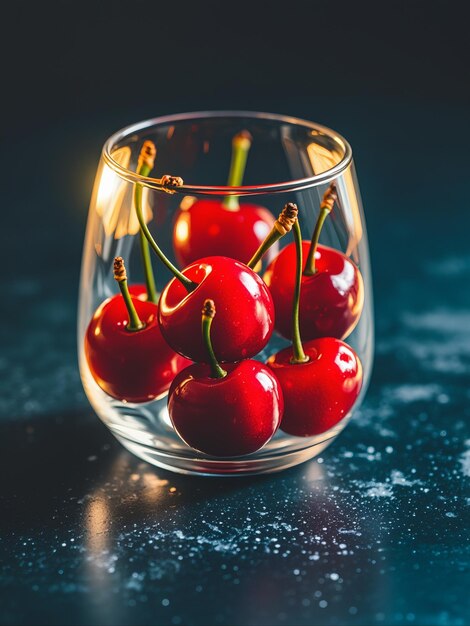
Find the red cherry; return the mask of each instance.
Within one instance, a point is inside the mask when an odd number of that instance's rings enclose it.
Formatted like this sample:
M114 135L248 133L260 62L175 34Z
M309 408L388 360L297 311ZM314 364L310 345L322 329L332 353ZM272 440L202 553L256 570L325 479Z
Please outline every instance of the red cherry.
M303 348L310 361L294 364L290 362L294 355L293 347L287 348L270 357L267 362L281 385L285 405L281 428L286 433L298 436L312 436L326 432L342 420L348 413L356 401L362 386L362 366L360 360L351 347L336 338L325 337L304 343Z
M364 299L364 289L362 276L356 265L345 254L326 246L318 245L315 255L315 264L317 271L313 276L302 275L300 299L300 331L304 340L330 336L342 339L349 335L357 324L362 311ZM292 306L296 278L294 269L296 262L296 248L294 242L284 248L268 267L263 277L271 292L275 307L276 329L282 336L292 339ZM307 254L310 248L310 242L302 241L303 255Z
M144 301L148 301L147 294L147 290L145 285L143 284L134 284L130 286L129 287L129 291L132 296L134 296L140 300Z
M188 209L179 209L174 223L173 238L173 246L175 255L178 262L183 267L203 257L221 255L234 258L246 264L271 230L275 221L273 216L266 208L253 204L244 203L233 209L228 209L222 201L211 199L203 199L195 201Z
M222 457L233 457L252 453L264 446L271 438L278 428L281 420L283 409L282 393L278 381L271 371L259 361L246 360L239 363L223 364L227 374L224 378L212 378L210 365L195 364L185 369L177 375L171 386L168 398L168 406L170 418L175 429L179 435L188 445L206 454Z
M139 317L146 327L141 330L133 332L127 330L129 315L123 298L120 294L107 299L96 311L88 327L85 337L85 352L91 373L98 384L107 394L120 400L137 403L146 402L162 396L169 388L176 374L189 364L188 360L173 351L163 338L157 320L157 305L140 299L145 292L145 287L139 285L130 288L132 300Z
M221 256L205 257L191 264L182 271L185 277L198 284L196 288L188 293L187 289L175 278L170 281L162 292L159 303L159 322L163 335L173 349L190 359L202 363L207 362L207 353L200 330L200 312L205 300L216 294L219 304L218 313L213 325L212 338L215 353L220 361L236 361L253 356L263 349L272 334L274 326L274 307L268 288L259 276L244 264L236 260Z

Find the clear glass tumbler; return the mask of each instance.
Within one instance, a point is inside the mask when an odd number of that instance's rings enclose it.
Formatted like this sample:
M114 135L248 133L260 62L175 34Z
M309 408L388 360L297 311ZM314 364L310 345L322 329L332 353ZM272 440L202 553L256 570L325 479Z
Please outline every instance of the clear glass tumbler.
M85 392L96 413L123 445L140 458L168 470L189 474L230 476L278 471L308 460L323 451L343 429L366 392L373 361L373 307L368 244L363 211L350 146L344 138L332 130L313 122L270 113L234 111L207 111L164 116L135 124L113 134L104 145L92 195L84 245L79 298L78 333L79 366ZM136 403L119 400L104 392L91 374L84 348L84 340L88 325L98 307L107 299L120 292L112 274L114 257L121 256L126 261L129 284L143 284L145 280L141 257L140 230L135 211L135 185L141 188L144 218L153 236L170 260L181 269L182 258L178 243L187 239L189 226L185 221L185 212L197 199L208 198L227 202L228 195L243 204L262 205L275 219L286 202L296 202L304 240L311 239L324 193L332 182L336 186L337 200L321 231L320 243L342 252L359 268L364 284L363 308L358 322L344 341L355 350L363 366L363 388L350 412L334 427L319 435L308 437L291 436L279 429L272 439L256 453L234 458L219 458L199 453L184 443L172 427L167 410L167 394L147 402ZM247 159L243 185L228 185L227 176L231 160L232 138L241 131L249 131L252 143ZM157 148L155 167L148 177L137 173L139 153L145 140L151 140ZM291 343L274 331L268 344L255 358L262 361ZM158 292L173 277L156 256L151 256ZM291 232L272 248L262 261L264 269L277 251L292 242ZM182 177L184 184L170 189L161 181L164 174ZM263 237L269 230L262 221L256 225ZM217 225L208 220L207 229L217 230Z

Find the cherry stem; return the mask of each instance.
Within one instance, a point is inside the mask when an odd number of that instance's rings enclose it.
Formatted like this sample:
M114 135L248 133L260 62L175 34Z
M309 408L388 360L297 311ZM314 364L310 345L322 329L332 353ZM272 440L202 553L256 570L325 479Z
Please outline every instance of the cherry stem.
M215 315L215 304L213 300L207 299L204 303L202 311L202 330L204 342L209 356L212 377L217 379L225 377L227 373L220 365L217 360L213 350L210 333L212 322Z
M142 231L144 235L151 247L163 263L170 271L182 284L187 290L189 292L193 291L198 285L185 276L173 265L160 248L151 234L146 224L143 216L141 202L136 203L136 213ZM144 165L146 164L151 170L153 167L153 160L155 157L156 152L155 145L150 141L145 141L138 160Z
M287 203L284 207L277 220L275 221L271 231L266 237L250 260L247 264L251 269L255 268L261 259L271 246L290 231L297 220L298 210L297 206L293 203Z
M122 295L129 315L129 322L126 328L131 332L135 332L143 329L146 325L140 319L136 310L130 294L127 283L127 275L125 266L122 257L116 257L114 261L114 277L118 283Z
M296 277L293 303L292 334L293 356L290 363L297 364L304 363L309 361L309 357L305 355L303 348L300 334L299 313L300 296L302 275L302 238L301 229L297 219L293 226L294 237L296 249Z
M245 130L235 135L232 141L232 154L227 186L232 187L238 187L242 185L244 175L246 167L247 157L251 146L252 140L251 134ZM239 207L238 195L227 195L222 204L227 210L237 210Z
M140 236L141 252L142 263L144 270L147 295L147 300L154 303L157 303L158 297L151 261L149 244L141 228L139 232ZM142 214L142 200L143 188L141 184L136 184L134 198L135 205ZM152 168L150 167L148 163L142 163L136 172L142 176L148 176Z
M325 220L331 211L334 205L334 203L337 199L336 188L334 183L332 183L325 192L320 207L320 211L314 230L308 255L307 257L303 274L307 276L313 276L317 271L315 265L315 256L321 231Z

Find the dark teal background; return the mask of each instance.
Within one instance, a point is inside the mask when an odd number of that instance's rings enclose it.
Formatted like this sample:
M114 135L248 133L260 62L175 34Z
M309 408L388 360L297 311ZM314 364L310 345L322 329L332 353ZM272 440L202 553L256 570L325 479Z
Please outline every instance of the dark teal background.
M0 311L0 624L167 624L171 625L410 624L461 626L469 623L470 346L469 145L470 136L467 25L459 3L311 3L271 11L237 5L229 22L220 3L174 7L138 1L134 3L22 3L6 7L2 40L5 93L2 99L1 190L2 297ZM127 124L155 115L208 108L240 108L298 115L335 128L352 143L369 230L377 331L376 362L366 401L342 435L318 459L272 477L227 481L184 478L150 467L124 452L91 410L81 388L76 363L75 332L78 276L87 209L101 146L109 134Z

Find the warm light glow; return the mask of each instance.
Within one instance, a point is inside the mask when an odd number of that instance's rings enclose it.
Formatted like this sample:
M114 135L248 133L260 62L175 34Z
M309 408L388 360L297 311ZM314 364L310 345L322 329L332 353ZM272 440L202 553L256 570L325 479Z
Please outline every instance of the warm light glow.
M109 501L104 494L104 490L97 489L92 495L87 504L85 517L86 529L85 543L86 550L83 560L83 565L86 570L86 575L90 583L90 589L95 598L109 597L112 593L113 574L118 564L117 554L113 552L112 521L112 512ZM92 623L118 623L118 618L114 604L107 604L105 609L99 602L92 601L90 605Z
M109 517L110 513L105 499L101 496L95 496L89 503L87 509L87 546L94 558L99 558L103 552L108 546Z
M115 238L118 239L126 235L134 235L139 232L140 226L137 217L134 200L134 195L132 192L132 198L131 209L129 212L123 211L116 229ZM144 187L142 191L142 210L145 223L147 223L152 219L153 215L149 200L150 196L150 192L149 188Z
M97 179L97 183L95 206L97 213L101 217L106 236L108 236L114 232L117 224L118 218L126 188L125 182L107 165L103 163L101 171ZM116 150L113 154L113 159L123 167L128 167L131 156L131 150L127 147Z
M175 232L175 238L178 244L182 244L186 242L189 236L189 226L190 216L188 215L182 214L179 219L176 225Z
M121 179L108 165L102 163L97 179L94 194L95 209L102 220L104 231L107 237L113 234L115 239L119 239L127 235L134 235L138 233L140 228L135 211L134 200L134 186ZM113 152L112 158L123 167L128 168L130 163L131 151L129 147L123 147ZM143 188L142 197L142 206L145 223L149 222L153 216L149 200L150 193L148 188Z
M161 479L155 474L148 471L142 475L142 480L144 484L147 489L155 490L159 490L163 487L169 485L168 480L164 479Z
M197 198L195 196L187 195L185 196L184 196L181 202L179 207L181 211L187 211L195 202Z
M159 501L163 499L167 492L166 488L169 484L168 480L160 478L159 477L155 470L149 470L140 463L138 470L140 474L134 474L130 477L132 481L139 484L140 498L153 506Z
M347 224L349 237L346 255L352 256L356 263L358 263L357 246L363 236L363 232L356 186L350 166L344 172L342 176L335 181L337 188L339 200ZM340 161L342 155L337 151L330 150L316 143L311 143L307 148L308 156L311 163L314 175L317 175L327 171L337 165Z
M317 175L322 173L332 168L337 165L340 159L340 155L316 143L313 142L307 146L307 152L314 174Z

